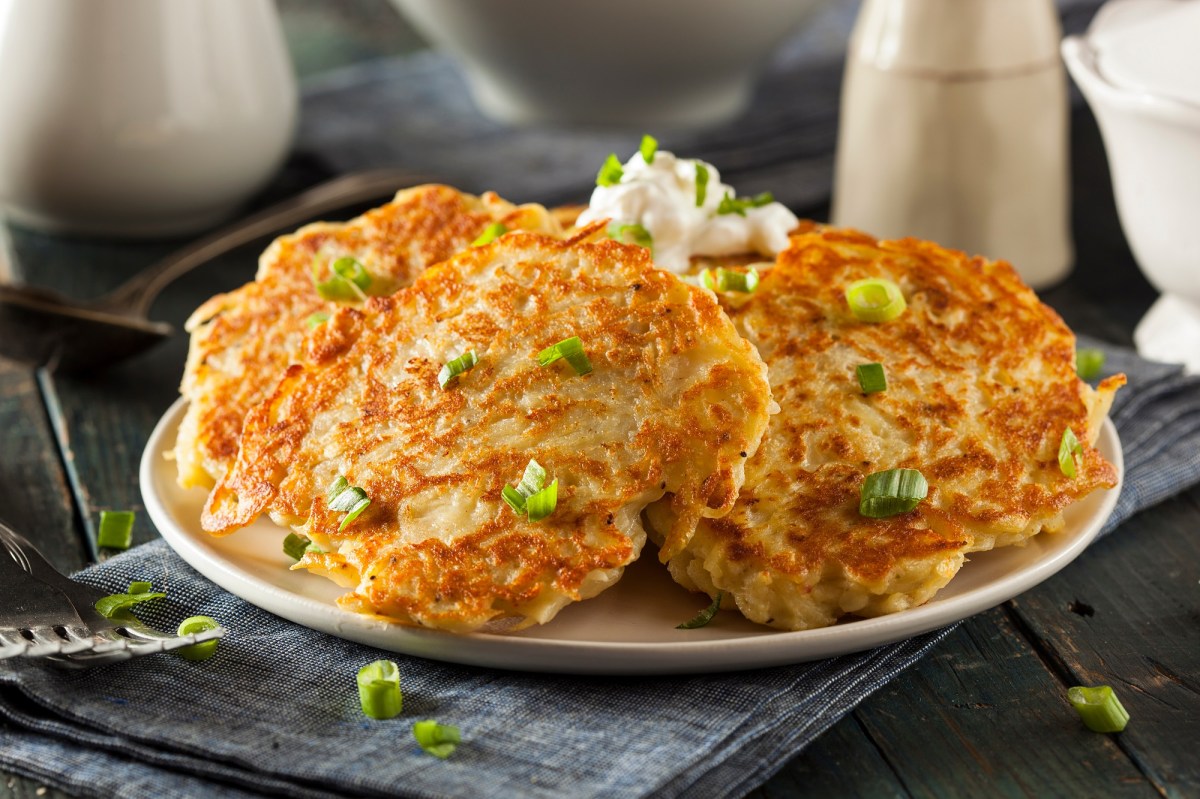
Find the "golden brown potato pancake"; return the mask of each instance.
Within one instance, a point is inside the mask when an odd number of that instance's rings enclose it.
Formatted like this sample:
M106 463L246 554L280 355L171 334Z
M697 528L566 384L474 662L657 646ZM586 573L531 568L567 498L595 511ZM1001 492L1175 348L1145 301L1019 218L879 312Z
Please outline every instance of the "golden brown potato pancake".
M587 598L614 584L646 540L640 516L644 506L668 494L676 517L664 534L667 550L684 546L699 520L727 514L743 481L744 467L766 428L771 402L764 363L736 331L712 294L653 267L647 250L611 241L597 225L568 241L527 233L511 233L488 245L469 249L423 273L412 286L386 298L372 298L359 309L342 308L313 331L305 361L291 367L274 393L248 415L235 464L212 491L202 519L205 530L222 535L248 524L264 511L312 539L322 552L308 551L299 566L327 575L352 590L340 602L345 607L423 626L465 631L505 617L545 623L569 602ZM515 483L533 458L558 482L558 505L549 517L532 523L501 501L503 487ZM343 514L330 509L326 490L340 475L366 492L372 504L342 531ZM580 376L565 360L540 367L537 353L575 335L581 339L594 371ZM443 388L437 378L444 363L468 351L475 352L479 363Z
M704 519L684 551L670 558L669 570L681 585L724 597L753 621L788 629L823 627L848 614L874 617L924 603L958 571L968 553L1022 542L1042 530L1061 529L1063 508L1094 490L1115 485L1115 468L1092 446L1122 375L1102 382L1097 392L1075 376L1075 339L1062 320L1024 285L1011 267L912 239L880 242L854 231L808 228L796 234L752 295L722 294L738 330L754 344L769 367L772 390L782 410L772 419L760 450L748 463L746 482L732 513L719 519ZM912 511L881 520L859 514L860 488L867 474L897 467L919 469L929 481L929 497ZM908 308L898 319L880 323L861 322L851 313L843 292L852 281L882 277L899 284ZM1056 455L1067 426L1085 446L1075 479L1061 472ZM888 380L886 392L863 394L856 377L857 365L881 362ZM653 528L672 523L670 508L660 503L648 510Z
M373 277L368 293L383 296L407 285L426 267L446 258L472 243L490 224L499 221L509 228L558 233L558 225L541 205L514 206L491 192L478 198L441 185L426 185L400 191L393 201L345 223L316 223L274 241L261 257L256 280L232 292L213 297L197 309L185 325L192 339L180 393L190 401L174 450L181 485L211 487L232 464L245 413L270 393L286 369L300 354L311 314L333 312L338 304L321 299L314 286L313 268L328 270L330 263L343 256L355 257Z

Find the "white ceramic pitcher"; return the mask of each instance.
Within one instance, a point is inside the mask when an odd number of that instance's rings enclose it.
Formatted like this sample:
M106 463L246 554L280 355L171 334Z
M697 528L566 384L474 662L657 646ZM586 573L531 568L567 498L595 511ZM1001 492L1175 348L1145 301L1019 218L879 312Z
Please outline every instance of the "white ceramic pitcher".
M850 43L842 99L832 216L835 224L856 227L883 238L917 236L988 257L1009 260L1025 280L1036 288L1051 285L1068 274L1073 257L1069 234L1066 77L1058 54L1060 28L1053 0L864 0Z
M0 0L0 199L11 216L29 225L59 231L138 236L187 233L214 223L263 185L279 167L292 140L297 108L296 82L272 0Z

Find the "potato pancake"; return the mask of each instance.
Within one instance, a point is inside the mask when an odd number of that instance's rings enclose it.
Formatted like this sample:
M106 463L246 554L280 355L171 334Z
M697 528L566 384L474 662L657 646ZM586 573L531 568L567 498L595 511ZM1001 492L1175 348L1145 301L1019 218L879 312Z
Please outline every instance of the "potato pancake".
M190 401L174 449L181 487L211 487L232 464L246 411L268 396L289 364L299 357L311 315L335 311L338 304L324 299L316 291L313 273L328 272L330 265L343 255L358 259L370 275L369 295L387 295L408 284L426 267L444 259L470 244L491 224L498 221L510 229L526 229L558 233L558 224L541 205L514 206L491 193L478 198L441 185L426 185L400 191L391 202L345 223L316 223L274 241L261 257L256 280L234 291L213 297L194 312L186 325L192 340L180 392Z
M1026 287L1006 262L992 262L917 240L877 241L858 232L807 227L796 234L752 295L722 294L735 325L768 363L773 394L781 406L757 454L748 462L746 483L731 514L703 521L684 550L668 560L671 573L682 586L724 597L753 621L791 630L828 626L847 613L871 617L926 603L958 571L968 553L1023 542L1040 531L1062 529L1064 507L1094 490L1115 485L1116 469L1092 446L1123 375L1108 379L1096 391L1075 376L1075 339L1062 320ZM860 490L867 474L894 468L920 469L930 485L928 497L910 512L879 519L859 515ZM908 307L898 318L876 324L857 320L844 293L853 281L880 277L899 285ZM1067 427L1083 442L1075 478L1065 476L1056 456ZM857 365L880 363L886 375L886 391L864 394L856 376ZM654 530L673 524L672 510L661 502L647 511Z
M230 534L265 511L315 542L298 564L351 588L341 606L409 623L464 632L506 617L518 624L545 623L562 607L612 586L645 543L641 511L668 493L675 518L664 534L666 549L682 549L700 520L729 513L773 408L765 366L709 293L655 268L646 249L612 241L597 224L568 241L519 231L453 256L389 298L371 298L359 309L343 308L313 331L304 362L291 366L276 391L248 414L236 462L209 497L201 523L212 534ZM533 459L557 482L557 504L547 517L534 521L505 504L501 492L518 482ZM371 504L351 523L326 493L340 476L366 494ZM592 370L564 359L540 366L539 352L577 336ZM442 385L438 376L445 363L472 351L477 364Z

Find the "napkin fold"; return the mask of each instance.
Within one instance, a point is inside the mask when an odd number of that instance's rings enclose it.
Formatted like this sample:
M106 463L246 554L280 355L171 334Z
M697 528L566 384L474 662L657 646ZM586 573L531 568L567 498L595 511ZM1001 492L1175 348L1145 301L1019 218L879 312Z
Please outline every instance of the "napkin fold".
M149 624L166 630L198 612L221 620L231 631L211 660L199 662L158 655L85 671L68 671L35 661L0 662L0 766L84 797L211 797L218 782L224 796L560 797L734 797L757 786L871 693L913 663L950 631L943 630L870 651L793 666L708 676L609 678L540 675L458 666L382 652L286 622L215 587L158 540L81 572L78 579L116 593L135 580L150 580L168 594L140 613ZM1110 413L1124 443L1125 485L1106 533L1134 512L1200 481L1200 378L1183 375L1177 367L1145 361L1131 351L1082 338L1080 344L1106 351L1106 373L1124 371L1130 378ZM360 713L354 677L359 666L385 655L399 662L405 713L397 719L374 722ZM411 734L412 722L424 717L461 727L463 743L447 761L421 752Z

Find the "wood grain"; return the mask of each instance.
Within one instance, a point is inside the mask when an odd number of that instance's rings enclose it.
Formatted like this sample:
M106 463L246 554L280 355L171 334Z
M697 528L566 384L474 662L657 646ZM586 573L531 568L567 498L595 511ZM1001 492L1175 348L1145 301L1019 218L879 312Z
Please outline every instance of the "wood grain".
M0 516L31 540L58 568L70 571L82 567L87 560L77 525L74 509L60 458L47 422L47 416L34 374L31 370L0 359L0 428L3 444L0 460Z
M795 758L761 788L749 794L749 799L783 799L787 797L861 797L865 799L892 797L899 799L910 795L900 782L897 773L891 768L853 713L844 718L827 731L799 756Z
M1095 544L1058 578L1016 599L1014 613L1066 683L1087 685L1110 684L1131 716L1127 730L1113 739L1166 797L1200 797L1200 655L1200 488L1132 518L1110 537Z
M857 715L905 787L915 796L995 796L1000 797L1089 796L1151 797L1155 793L1112 739L1086 731L1065 697L1065 688L999 608L965 622L933 653L859 709Z
M33 371L0 358L0 456L0 516L28 537L60 569L71 571L85 565L87 555L77 523L69 489ZM0 772L0 799L64 799L65 795L33 781Z

